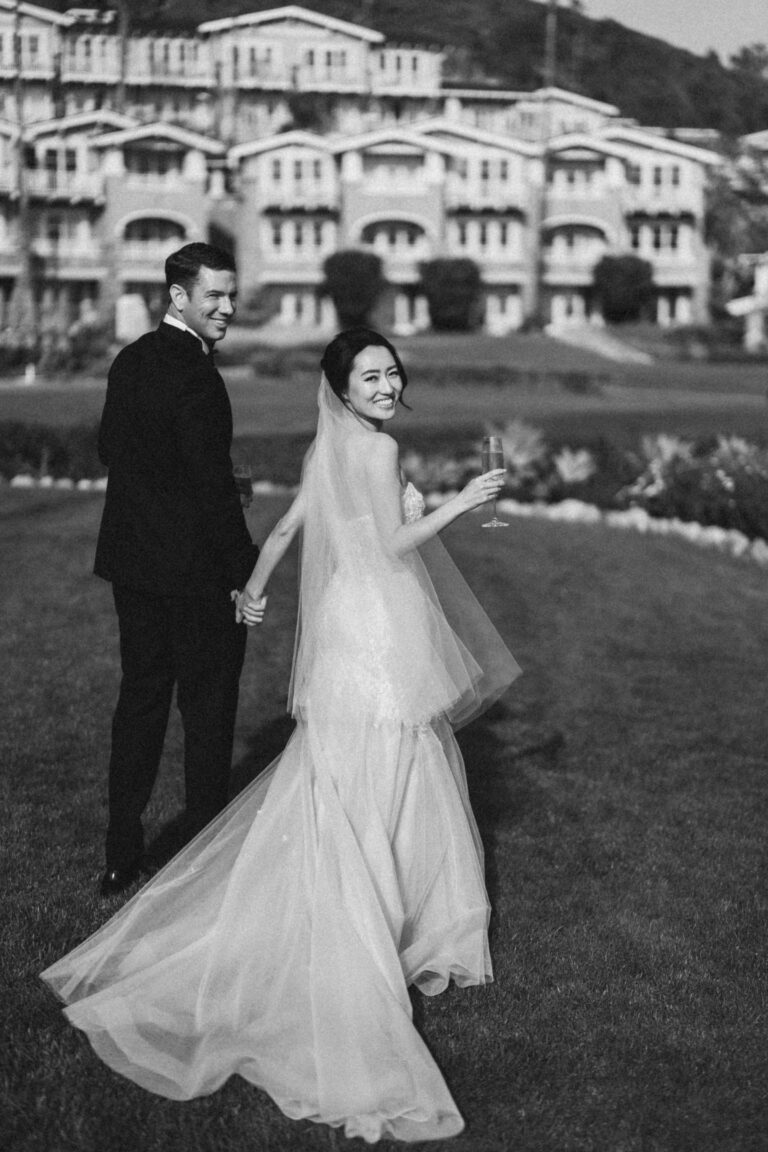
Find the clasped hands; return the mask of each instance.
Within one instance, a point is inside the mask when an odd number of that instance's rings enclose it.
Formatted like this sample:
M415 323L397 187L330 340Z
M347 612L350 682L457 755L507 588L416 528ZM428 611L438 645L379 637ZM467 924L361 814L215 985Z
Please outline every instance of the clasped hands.
M261 624L264 618L267 600L267 596L254 597L249 592L247 587L241 592L235 590L230 594L235 606L235 617L236 623L244 623L250 627Z

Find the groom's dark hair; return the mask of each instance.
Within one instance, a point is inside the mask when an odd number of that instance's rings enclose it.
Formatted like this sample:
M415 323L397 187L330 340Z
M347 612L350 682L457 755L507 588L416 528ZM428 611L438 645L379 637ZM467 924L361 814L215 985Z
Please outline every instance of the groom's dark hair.
M341 332L327 345L321 360L321 368L333 392L342 400L356 356L366 348L372 346L384 347L390 352L397 366L402 382L402 389L399 399L405 406L402 396L408 381L405 369L398 353L388 339L376 331L363 327L355 327Z
M193 242L182 247L168 256L165 263L165 273L167 288L175 283L189 292L198 278L202 266L217 271L236 271L235 259L223 249L203 242Z

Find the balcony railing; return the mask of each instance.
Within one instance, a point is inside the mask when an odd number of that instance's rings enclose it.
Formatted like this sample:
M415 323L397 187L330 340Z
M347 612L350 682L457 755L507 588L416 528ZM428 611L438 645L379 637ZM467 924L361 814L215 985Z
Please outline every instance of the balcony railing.
M703 209L703 192L700 188L680 187L654 187L628 186L621 192L625 212L645 212L651 215L684 212L699 215Z
M123 241L119 250L119 257L123 263L149 264L158 265L162 271L162 265L170 253L178 249L185 241L180 237L174 237L163 240L141 241Z
M272 185L266 185L260 191L260 200L263 207L281 210L288 210L298 208L309 210L336 207L338 203L338 193L335 188L318 185L294 185L283 188Z
M27 190L32 194L49 197L65 197L73 199L96 199L102 196L104 191L104 182L101 174L95 173L66 172L46 169L26 170L24 178Z
M465 208L472 209L507 209L512 208L523 209L523 195L520 189L497 181L482 181L474 182L449 179L446 183L446 204L449 209Z
M80 265L87 265L101 262L103 255L100 245L93 239L80 239L69 237L59 239L39 238L32 240L32 249L36 256L47 261L65 262Z

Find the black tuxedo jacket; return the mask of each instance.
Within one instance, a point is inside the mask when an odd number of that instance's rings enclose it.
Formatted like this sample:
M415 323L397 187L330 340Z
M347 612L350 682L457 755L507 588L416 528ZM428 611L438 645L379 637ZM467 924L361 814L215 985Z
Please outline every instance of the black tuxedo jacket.
M258 553L250 537L233 477L231 459L232 413L224 382L197 337L162 322L157 330L144 335L119 353L109 372L106 400L99 435L99 456L108 469L106 501L97 545L94 572L107 580L157 595L208 597L245 585Z

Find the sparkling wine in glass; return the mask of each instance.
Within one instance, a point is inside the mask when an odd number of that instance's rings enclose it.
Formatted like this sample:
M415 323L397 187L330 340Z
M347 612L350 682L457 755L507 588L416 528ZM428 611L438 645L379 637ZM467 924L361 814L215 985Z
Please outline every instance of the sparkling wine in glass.
M483 439L481 458L482 462L482 473L505 467L505 463L501 436L488 436ZM508 527L507 523L498 519L496 513L496 500L491 500L492 508L492 518L481 526L485 528L493 528Z
M244 508L249 507L252 501L252 470L250 464L246 463L238 463L233 466L233 474L238 492L239 492L241 504Z

